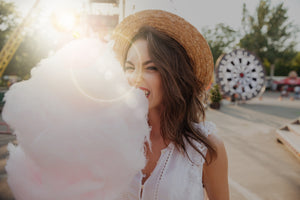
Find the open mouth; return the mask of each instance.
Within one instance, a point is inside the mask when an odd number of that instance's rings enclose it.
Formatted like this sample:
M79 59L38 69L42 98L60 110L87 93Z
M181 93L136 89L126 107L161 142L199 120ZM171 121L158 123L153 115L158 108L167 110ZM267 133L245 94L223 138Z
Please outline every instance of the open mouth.
M148 99L149 94L150 96L150 91L145 91L145 95Z
M148 89L141 87L138 88L142 90L143 90L145 94L146 97L148 98L150 94L150 91Z

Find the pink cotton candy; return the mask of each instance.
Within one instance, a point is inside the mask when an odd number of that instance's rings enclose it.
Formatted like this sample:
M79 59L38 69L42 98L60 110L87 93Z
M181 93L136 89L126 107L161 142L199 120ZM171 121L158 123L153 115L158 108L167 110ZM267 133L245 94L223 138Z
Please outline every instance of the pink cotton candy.
M147 107L148 103L142 91L130 87L125 79L122 68L115 58L110 45L95 39L74 40L52 56L41 61L32 71L32 76L29 80L14 84L5 95L5 104L2 115L5 121L14 129L18 142L18 146L9 145L10 156L7 162L8 183L14 195L17 200L94 200L114 200L129 184L135 174L145 166L145 159L143 148L145 138L149 137L149 127L147 121Z

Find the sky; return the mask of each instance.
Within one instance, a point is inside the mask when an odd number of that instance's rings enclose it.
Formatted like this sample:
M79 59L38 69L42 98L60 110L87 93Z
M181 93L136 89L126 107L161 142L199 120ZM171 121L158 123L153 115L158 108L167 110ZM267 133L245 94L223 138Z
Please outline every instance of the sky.
M241 25L242 11L243 3L246 3L247 8L251 14L254 14L256 8L260 0L188 0L126 0L125 5L126 9L125 16L133 12L145 9L162 9L176 13L183 17L190 22L200 30L206 26L212 27L219 23L224 23L232 27L237 31ZM81 9L87 4L88 0L40 0L40 6L49 9L56 9L64 7L77 9ZM271 0L272 5L276 5L279 3L284 2L285 7L288 9L288 13L290 20L294 22L294 24L300 27L300 0ZM25 15L35 2L35 0L5 0L15 2L17 9ZM298 43L297 50L300 50L300 33L298 33Z

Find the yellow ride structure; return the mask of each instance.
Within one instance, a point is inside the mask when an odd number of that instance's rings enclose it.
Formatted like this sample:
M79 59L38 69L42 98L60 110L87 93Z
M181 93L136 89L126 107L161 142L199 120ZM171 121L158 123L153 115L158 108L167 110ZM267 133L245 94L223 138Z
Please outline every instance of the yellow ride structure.
M40 1L41 0L36 0L33 6L21 23L13 32L10 36L8 40L3 47L0 53L0 78L2 77L4 72L14 55L21 43L25 35L25 28L29 26L34 20L34 16L33 14L37 8ZM115 26L118 22L118 16L110 16L90 15L89 14L87 23L92 27L97 29L98 30L93 30L97 32L100 31L98 29L101 29L102 33L106 26L110 28ZM125 4L125 0L89 0L89 4L91 5L95 3L96 4L102 4L100 3L109 4L120 5L120 1L122 1L123 8Z
M24 28L30 24L32 20L32 15L33 11L37 8L38 5L40 0L36 0L35 4L34 5L23 20L21 24L16 28L10 36L8 40L3 47L0 53L0 78L1 78L5 70L22 41L25 35Z

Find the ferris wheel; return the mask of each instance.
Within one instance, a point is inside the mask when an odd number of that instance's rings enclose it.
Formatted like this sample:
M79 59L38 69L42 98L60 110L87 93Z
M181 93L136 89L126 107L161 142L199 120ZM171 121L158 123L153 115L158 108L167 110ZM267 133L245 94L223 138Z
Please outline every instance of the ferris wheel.
M263 66L260 60L253 54L246 50L241 49L237 49L227 54L220 56L216 64L216 71L215 69L217 83L219 84L222 91L226 96L236 95L238 99L245 100L249 100L255 97L264 91L265 87L265 71Z

